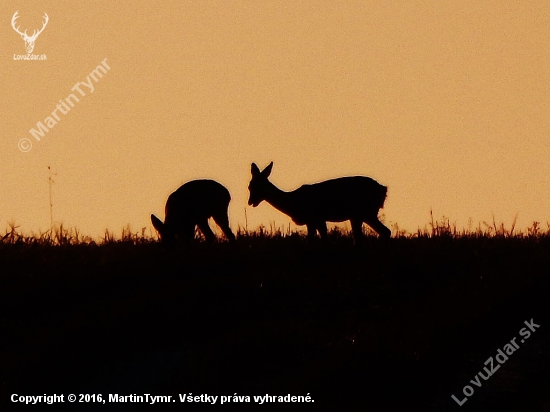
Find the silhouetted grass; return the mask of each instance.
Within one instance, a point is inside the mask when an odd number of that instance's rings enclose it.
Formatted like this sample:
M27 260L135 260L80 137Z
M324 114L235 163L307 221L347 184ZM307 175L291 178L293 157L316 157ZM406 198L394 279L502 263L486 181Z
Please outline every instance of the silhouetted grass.
M331 229L327 243L308 244L303 233L272 227L249 232L239 229L236 244L221 242L210 246L200 241L167 252L154 238L125 229L119 238L110 232L95 240L63 228L36 236L23 236L13 224L0 241L1 356L1 399L7 402L12 393L37 395L47 393L101 393L174 395L185 393L219 395L311 394L316 403L309 405L292 405L290 409L341 410L515 410L529 411L549 409L549 332L548 308L550 249L550 231L535 224L525 232L490 223L459 232L445 217L411 234L392 227L395 238L385 241L369 235L361 247L354 247L352 235L343 229ZM531 317L542 327L486 382L460 409L450 396L462 397L462 389L484 366L484 361L511 340ZM290 406L274 404L261 409L284 410ZM151 410L151 405L133 405L134 410ZM173 410L192 406L175 403Z

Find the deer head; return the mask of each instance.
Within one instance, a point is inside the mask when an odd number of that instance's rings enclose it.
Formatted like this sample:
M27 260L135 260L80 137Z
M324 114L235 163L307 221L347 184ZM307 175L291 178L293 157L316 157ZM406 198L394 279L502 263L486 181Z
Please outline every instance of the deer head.
M251 169L252 178L248 187L250 194L248 204L254 207L258 206L266 197L266 191L269 187L269 183L268 178L271 173L273 165L273 161L262 171L260 171L256 164L252 162Z
M13 28L17 33L21 35L22 39L24 40L26 44L25 46L28 54L32 53L34 48L36 39L46 26L49 20L48 14L44 13L45 20L41 29L39 30L34 30L32 35L30 36L27 35L27 31L23 32L19 31L19 27L16 27L16 20L19 16L18 15L18 11L16 11L12 18L11 24Z

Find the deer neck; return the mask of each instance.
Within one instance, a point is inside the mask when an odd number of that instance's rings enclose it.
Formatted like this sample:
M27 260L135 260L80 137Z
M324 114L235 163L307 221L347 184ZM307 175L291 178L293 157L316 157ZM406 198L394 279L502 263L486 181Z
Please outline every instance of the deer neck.
M272 183L268 182L269 184L268 189L266 192L265 200L278 210L286 214L291 217L295 214L295 204L294 199L293 192L286 192L278 188Z

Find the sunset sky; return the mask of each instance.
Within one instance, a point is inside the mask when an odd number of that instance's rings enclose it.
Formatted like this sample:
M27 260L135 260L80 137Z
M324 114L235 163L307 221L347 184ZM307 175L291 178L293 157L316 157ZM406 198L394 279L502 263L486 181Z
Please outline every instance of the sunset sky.
M231 191L230 224L234 231L245 224L245 210L249 229L275 222L276 226L288 225L290 219L265 203L256 208L247 206L250 164L255 161L261 169L273 160L272 183L285 190L339 176L366 175L389 187L384 213L386 225L414 231L428 223L431 208L435 217L447 216L460 227L494 219L509 228L517 213L519 228L550 221L550 2L522 0L358 1L258 1L206 0L184 1L4 1L0 5L0 67L2 91L0 95L0 233L13 220L26 233L45 231L50 227L48 165L53 170L53 220L95 237L109 229L117 233L128 224L134 232L153 231L149 217L152 212L163 219L166 197L186 181L201 178L216 179ZM57 104L105 60L110 68L82 97L39 142L28 131L50 116ZM42 61L14 60L14 55L26 55L25 43L10 24L16 10L21 31L41 28L46 12L50 21L37 39L33 54L48 56ZM30 139L33 148L25 153L18 149L19 140Z

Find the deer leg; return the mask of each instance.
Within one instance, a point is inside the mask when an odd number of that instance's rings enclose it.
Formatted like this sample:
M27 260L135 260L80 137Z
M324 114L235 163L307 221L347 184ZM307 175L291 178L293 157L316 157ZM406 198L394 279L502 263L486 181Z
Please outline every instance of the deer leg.
M165 220L165 226L168 230L168 227L173 234L173 235L186 242L192 241L194 237L195 223L187 219L182 219L176 216L175 219L172 215L168 215Z
M213 214L213 219L216 223L222 230L226 237L230 242L235 241L235 236L231 230L229 226L229 222L227 213L225 210L225 212L214 215Z
M355 245L357 245L361 243L363 239L362 222L363 224L362 220L354 219L350 220L350 221L352 228L353 235L354 237Z
M370 227L378 233L381 238L390 238L391 236L391 230L384 225L379 221L377 217L373 217L366 220L365 221Z
M186 242L192 241L194 237L195 223L185 220L171 218L170 214L166 219L164 225L165 232L167 233L167 243L174 244L176 240L176 236L180 240Z
M183 224L179 226L178 225L177 233L181 239L185 242L190 242L194 239L195 224Z
M215 241L216 238L209 225L207 219L203 220L200 220L197 225L205 237L207 242L211 243L211 242Z
M317 225L317 229L319 232L320 236L323 241L326 241L327 239L327 227L326 222L322 222Z
M313 242L316 236L316 226L312 224L306 224L308 232L307 237L308 242Z

